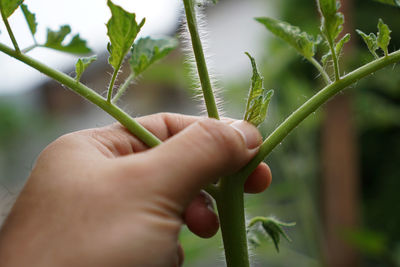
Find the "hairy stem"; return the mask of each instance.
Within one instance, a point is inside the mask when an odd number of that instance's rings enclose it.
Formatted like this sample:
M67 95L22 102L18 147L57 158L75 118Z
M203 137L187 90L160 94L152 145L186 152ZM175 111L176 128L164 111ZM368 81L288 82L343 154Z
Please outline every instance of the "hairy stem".
M219 187L220 190L216 200L221 227L222 234L225 253L226 263L228 267L249 267L249 261L247 243L246 227L245 223L244 206L244 187L238 183L238 176L234 175L230 177L225 177L221 179Z
M214 118L219 119L219 115L210 80L205 58L197 26L195 11L193 0L183 0L187 21L192 43L192 45L196 61L199 77L202 89L207 110L208 116Z
M51 68L44 64L26 55L17 52L7 46L0 44L0 51L1 51L18 60L30 66L51 78L68 87L78 94L96 105L108 113L146 144L151 147L155 146L161 143L159 139L147 130L121 109L108 101L88 87L65 74L61 72Z
M129 86L134 79L135 77L136 76L132 73L131 73L120 88L119 88L117 93L112 100L113 103L117 102L120 97L122 96Z
M18 44L10 26L8 22L8 20L5 16L2 11L1 0L0 3L0 11L3 21L5 25L10 38L12 42L16 52L19 53L20 53L20 50Z
M326 102L333 96L347 87L368 75L386 66L400 61L400 50L399 50L386 56L373 61L361 67L342 77L340 80L330 84L321 90L296 110L265 139L258 153L238 174L241 178L243 184L246 179L258 165L262 161L266 158L277 145L281 143L284 138L299 124L320 106Z
M322 76L326 84L327 85L328 85L332 82L331 81L328 75L323 68L314 57L310 57L312 58L308 58L306 59L315 66Z
M115 69L110 82L108 90L107 98L107 102L111 103L111 100L114 86L121 64Z
M331 51L333 63L334 63L335 81L339 81L340 79L340 73L338 60L335 49L334 44L332 40L328 40L329 46Z

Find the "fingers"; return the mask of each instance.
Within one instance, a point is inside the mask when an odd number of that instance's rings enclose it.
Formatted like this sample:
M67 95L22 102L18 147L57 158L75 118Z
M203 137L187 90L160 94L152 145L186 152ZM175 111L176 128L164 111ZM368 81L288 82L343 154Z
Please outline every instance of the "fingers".
M190 203L184 213L183 218L189 230L200 237L205 238L209 238L215 235L219 228L219 223L218 218L214 210L212 199L209 195L202 191L201 191L199 195ZM261 193L270 185L272 178L271 171L267 164L263 162L258 166L248 178L244 186L245 193Z
M272 179L272 176L271 171L269 167L266 163L262 162L257 167L253 172L247 179L244 186L244 191L247 193L260 193L267 189L271 183Z
M213 236L217 233L219 227L219 223L218 218L216 214L213 209L212 201L209 196L202 191L189 205L185 211L183 218L186 224L190 231L202 238L209 238Z
M228 175L233 173L242 167L256 154L261 143L261 136L257 129L249 123L242 121L235 122L231 125L212 119L204 119L192 124L162 144L155 148L136 155L136 161L140 156L143 162L147 162L151 168L149 177L156 179L159 186L171 199L175 199L181 203L188 203L199 191L202 187L214 181L219 177Z

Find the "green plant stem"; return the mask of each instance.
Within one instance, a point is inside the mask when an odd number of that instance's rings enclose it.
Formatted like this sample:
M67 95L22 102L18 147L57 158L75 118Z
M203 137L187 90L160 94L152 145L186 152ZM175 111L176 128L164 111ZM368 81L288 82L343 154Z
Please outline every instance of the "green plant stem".
M312 58L308 58L306 59L315 66L322 76L326 84L327 85L328 85L332 82L331 81L328 75L323 68L314 57L310 57Z
M222 178L219 185L219 190L216 200L221 228L225 253L226 263L228 267L249 267L249 261L247 243L247 239L244 210L244 187L238 183L237 175Z
M138 123L131 117L117 106L105 100L104 98L88 87L69 76L50 67L26 55L17 52L7 46L0 44L0 51L1 51L18 60L30 66L51 78L68 87L78 94L96 105L108 113L146 144L151 147L156 146L162 142L155 136Z
M361 67L345 76L341 80L331 83L311 98L294 112L272 133L267 138L263 143L257 155L241 170L237 173L229 177L225 177L221 179L215 199L217 204L226 259L228 267L248 267L249 265L245 222L244 215L243 192L243 185L247 178L253 171L271 152L296 126L330 98L345 88L362 78L390 64L400 61L400 50L382 58L381 58Z
M111 100L113 91L114 83L115 85L116 78L118 74L118 73L121 65L120 63L116 69L115 69L110 82L108 90L107 98L107 102L111 103Z
M193 0L183 0L187 20L188 28L190 33L192 44L197 66L199 77L202 89L207 110L208 116L214 118L219 119L219 115L210 80L205 58L197 26L195 11Z
M335 81L339 81L340 79L340 73L338 60L335 49L334 45L332 40L328 40L329 46L331 51L333 63L334 63Z
M27 53L34 49L35 48L40 47L42 46L38 44L34 44L32 45L27 47L21 50L22 53Z
M338 81L333 82L321 90L296 110L267 137L261 146L258 153L237 175L242 178L242 183L244 183L246 179L258 165L262 161L266 158L277 145L281 143L284 138L301 122L317 109L319 107L326 102L333 96L347 87L368 75L386 66L400 61L400 50L399 50L386 56L373 61L359 68L344 76Z
M5 25L10 38L12 42L16 52L19 53L20 53L20 50L18 44L10 26L8 22L8 20L5 16L1 10L2 10L2 7L0 2L0 11L3 21Z
M131 73L120 88L119 88L117 93L112 100L113 104L114 103L122 96L129 86L134 79L135 77L136 76L132 73Z

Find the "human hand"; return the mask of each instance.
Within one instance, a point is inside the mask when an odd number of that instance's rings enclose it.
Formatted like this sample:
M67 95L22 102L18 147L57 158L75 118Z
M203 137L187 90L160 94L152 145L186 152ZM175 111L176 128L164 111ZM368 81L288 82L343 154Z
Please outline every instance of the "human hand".
M210 208L210 201L205 193L200 193L201 188L223 176L231 174L243 167L257 152L262 139L256 128L247 123L230 120L222 122L211 119L173 114L157 114L136 119L165 143L150 149L121 126L116 124L103 128L86 130L64 135L48 146L40 155L28 181L15 204L0 233L0 266L6 267L17 266L86 266L141 266L152 267L179 266L183 260L183 254L178 242L178 235L183 222L196 234L202 237L209 237L215 234L219 228L217 216ZM261 192L270 184L271 174L267 165L262 162L245 183L245 191L251 193Z

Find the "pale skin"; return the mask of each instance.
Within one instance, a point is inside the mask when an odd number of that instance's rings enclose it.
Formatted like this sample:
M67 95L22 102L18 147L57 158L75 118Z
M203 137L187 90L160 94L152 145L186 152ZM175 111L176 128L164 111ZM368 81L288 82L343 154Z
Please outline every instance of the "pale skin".
M179 232L184 222L193 233L205 238L213 236L219 228L217 216L210 206L210 198L200 189L221 177L233 173L241 168L256 154L261 143L261 136L256 128L245 122L228 119L221 121L190 116L164 113L138 118L140 123L165 142L157 147L150 149L118 124L106 127L81 131L65 135L53 142L41 153L31 174L0 232L0 267L29 266L33 267L62 266L90 267L113 266L144 266L151 267L180 266L183 261L183 253L178 241ZM258 193L266 189L271 181L271 173L266 163L261 163L245 183L245 192Z

